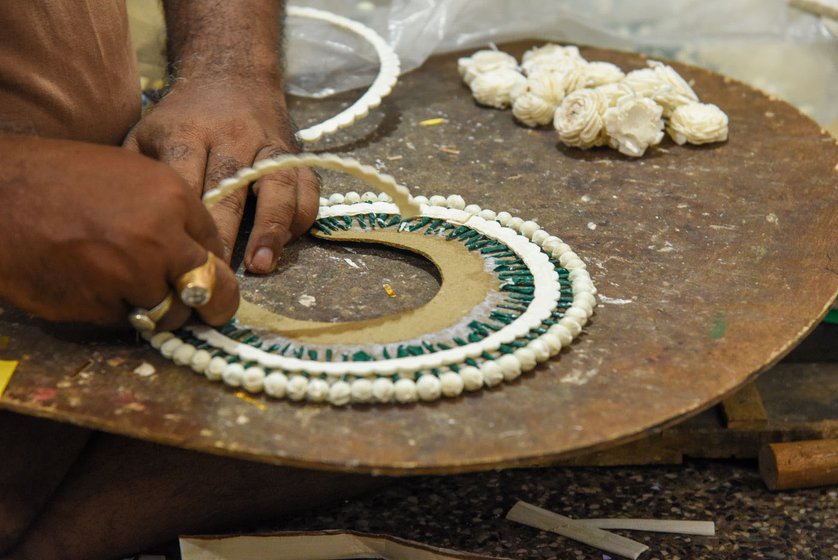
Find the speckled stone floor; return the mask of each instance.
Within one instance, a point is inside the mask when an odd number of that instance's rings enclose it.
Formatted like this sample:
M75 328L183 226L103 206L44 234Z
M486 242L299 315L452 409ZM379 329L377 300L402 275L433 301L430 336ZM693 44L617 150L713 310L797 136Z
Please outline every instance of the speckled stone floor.
M622 531L618 533L647 544L651 549L640 556L642 560L667 559L791 559L838 560L838 487L832 487L773 493L766 490L754 463L726 461L692 461L680 466L523 469L452 476L397 479L387 489L333 508L309 513L262 528L276 531L296 530L345 529L393 535L441 547L514 559L579 559L606 560L611 556L581 543L504 520L504 515L518 498L573 518L608 517L640 517L666 519L714 520L717 534L712 538ZM178 557L170 549L168 559Z
M503 516L518 498L570 517L643 517L715 521L717 529L716 537L697 537L621 532L650 546L643 558L786 559L838 559L838 488L815 489L775 494L766 490L754 465L722 462L696 462L683 466L636 468L561 468L518 470L398 481L385 491L331 510L307 515L281 525L280 529L346 528L400 536L438 546L517 559L544 558L605 559L604 553L555 535L506 521Z

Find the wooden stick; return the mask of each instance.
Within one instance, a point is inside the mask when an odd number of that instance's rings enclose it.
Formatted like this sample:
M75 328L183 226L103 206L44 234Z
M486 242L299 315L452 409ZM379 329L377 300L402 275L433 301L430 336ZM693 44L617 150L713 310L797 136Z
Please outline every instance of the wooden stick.
M552 512L519 500L507 514L506 519L544 530L550 531L608 552L636 560L644 551L648 550L648 546L633 540L590 526L585 523Z
M834 439L817 440L770 444L762 448L759 455L759 469L765 483L770 490L785 490L838 484L838 440Z
M585 519L579 521L589 526L601 529L617 529L681 534L690 535L715 536L715 524L711 521L670 520L610 518L612 519Z

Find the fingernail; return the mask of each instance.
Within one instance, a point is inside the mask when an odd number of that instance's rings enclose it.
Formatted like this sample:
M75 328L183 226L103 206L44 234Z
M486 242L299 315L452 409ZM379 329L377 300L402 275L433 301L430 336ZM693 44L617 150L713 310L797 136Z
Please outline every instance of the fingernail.
M255 252L251 262L251 268L256 272L267 273L272 272L276 265L276 262L273 251L267 247L261 247Z

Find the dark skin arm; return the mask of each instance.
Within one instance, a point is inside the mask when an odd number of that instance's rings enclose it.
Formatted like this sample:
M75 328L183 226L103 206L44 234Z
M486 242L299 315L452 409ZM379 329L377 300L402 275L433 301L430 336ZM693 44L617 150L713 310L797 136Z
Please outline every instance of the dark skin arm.
M197 195L215 187L219 181L258 160L300 150L287 114L279 57L280 47L279 24L283 3L270 0L185 1L169 0L164 3L168 33L168 52L174 78L170 92L130 133L124 145L168 164L178 172ZM246 248L244 263L250 272L265 273L273 271L284 244L308 230L318 210L319 184L310 170L288 170L265 177L254 185L257 201L255 223ZM224 257L229 262L241 220L247 192L240 190L211 211L224 245Z
M223 246L211 217L178 174L165 165L123 149L80 142L8 135L0 137L0 294L0 299L47 319L127 326L127 314L133 306L149 308L161 301L180 275L206 261L207 250L220 255ZM238 287L233 273L225 264L217 267L216 286L212 300L197 312L206 322L218 325L230 318L238 306ZM166 330L183 324L192 311L178 301L157 326Z

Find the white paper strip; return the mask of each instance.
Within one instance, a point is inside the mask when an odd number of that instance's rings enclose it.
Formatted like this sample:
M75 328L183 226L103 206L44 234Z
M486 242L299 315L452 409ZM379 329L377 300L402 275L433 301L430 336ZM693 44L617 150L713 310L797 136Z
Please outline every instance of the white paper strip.
M588 525L581 521L575 520L538 507L520 500L507 514L506 519L544 530L550 531L608 552L636 560L644 551L648 550L648 546L633 540Z
M715 527L712 521L667 520L645 519L624 519L614 518L612 519L585 519L579 521L589 526L602 529L634 530L638 531L672 533L690 535L715 536Z

